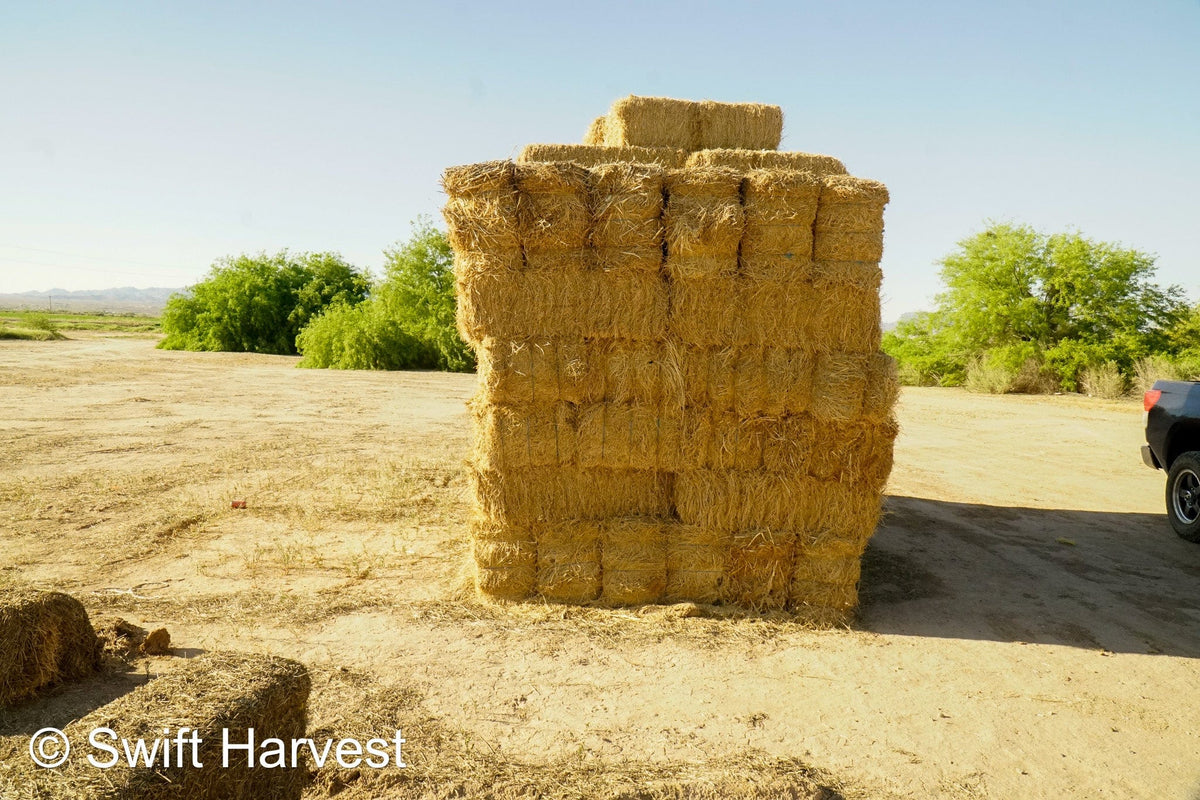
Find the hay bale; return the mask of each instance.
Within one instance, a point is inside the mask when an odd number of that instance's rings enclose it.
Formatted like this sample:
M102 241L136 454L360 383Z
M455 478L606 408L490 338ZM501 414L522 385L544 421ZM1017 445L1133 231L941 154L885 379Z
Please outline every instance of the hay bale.
M655 517L669 516L672 510L674 476L670 473L634 470L588 469L576 467L548 467L500 471L473 467L468 471L476 508L488 519L515 525L576 519L599 519L636 516Z
M690 101L661 97L645 97L630 95L613 103L606 118L604 128L604 145L612 146L664 147L688 151L697 149L700 130L700 104Z
M476 516L471 523L471 530L477 589L482 594L492 599L515 600L525 599L533 593L536 587L537 550L533 528L528 525L515 525Z
M448 168L443 174L442 185L449 198L443 212L448 227L447 236L456 253L486 253L494 255L520 253L520 231L518 195L513 164L508 161L494 161Z
M750 150L764 150L773 151L777 149L782 135L783 119L782 109L778 106L754 103L725 103L710 101L701 101L699 109L699 138L694 149L740 148Z
M671 279L668 291L669 301L669 328L671 336L685 346L696 347L731 346L737 339L737 332L741 327L738 303L741 284L734 276L690 277L676 275Z
M633 342L621 340L611 340L604 349L603 385L602 398L605 402L615 404L633 404L677 413L684 405L682 350L669 341L659 342Z
M771 346L789 349L811 348L816 334L815 327L820 300L811 283L791 278L776 280L762 279L748 276L737 283L735 300L737 323L734 328L733 343L749 346Z
M812 403L814 359L809 351L775 347L747 346L718 348L684 348L681 355L683 394L685 406L695 408L709 408L715 411L733 411L745 419L763 414L774 417L807 412Z
M844 261L877 262L882 258L883 242L883 210L889 198L887 188L880 182L846 175L824 176L814 227L814 258L819 261Z
M606 133L606 117L602 115L593 120L588 129L583 140L585 145L603 145Z
M858 591L856 583L832 583L817 581L793 581L789 590L789 604L794 612L803 613L809 609L827 609L839 612L851 612L858 604Z
M785 608L792 583L792 571L797 536L791 532L768 529L735 531L730 537L727 574L724 586L724 601L758 610Z
M762 467L768 420L757 418L743 418L735 412L711 411L698 417L699 423L696 434L689 439L689 455L684 466L693 469L734 470L755 470Z
M476 349L481 400L504 405L538 406L561 402L579 404L599 401L604 398L606 349L604 341L589 341L579 336L515 340L485 337Z
M857 558L861 556L869 539L877 527L881 512L881 493L876 487L841 481L809 481L807 487L808 502L798 520L800 533L799 546L802 552Z
M813 226L822 183L812 173L775 169L755 169L746 174L742 187L745 225L739 252L741 273L752 278L770 280L807 279L811 270L813 247Z
M733 149L703 149L688 155L687 167L720 167L731 168L744 173L757 169L782 169L807 172L820 176L827 175L844 175L847 171L842 161L830 156L800 152L782 152L771 150Z
M815 312L812 321L814 344L822 350L867 354L877 352L881 344L882 330L879 290L882 274L876 264L860 262L816 262L813 267Z
M730 532L760 529L795 531L803 529L807 519L812 516L823 497L816 494L817 483L801 475L769 473L765 471L707 470L685 470L676 474L674 482L675 509L681 522L710 529Z
M182 663L176 670L141 686L66 727L65 732L73 743L86 743L93 730L104 726L129 741L169 738L185 727L198 734L197 757L203 768L192 767L190 743L185 746L182 766L173 757L170 766L164 766L161 755L153 765L130 767L122 755L117 765L101 770L87 762L86 754L108 759L106 752L78 746L62 768L38 771L32 779L47 797L85 797L91 800L254 800L272 798L299 800L309 777L304 763L292 769L289 750L285 755L286 762L274 768L258 765L273 749L257 747L271 737L286 742L305 736L307 705L311 682L306 669L294 660L257 655L208 653ZM251 728L254 732L256 767L249 768L245 751L231 751L228 767L222 767L223 731L228 731L229 743L248 743Z
M570 161L585 167L592 167L603 164L627 163L657 165L666 168L684 167L689 156L686 150L663 147L605 146L600 142L583 144L531 144L524 147L518 157L518 163Z
M830 352L821 354L817 361L815 373L812 412L818 419L833 422L849 422L863 415L863 407L872 356L867 354Z
M574 463L576 456L575 406L567 403L558 403L546 406L505 406L488 403L477 398L468 403L469 415L475 428L473 462L483 469L507 470L555 465L568 465Z
M884 353L874 353L870 357L867 369L868 374L863 403L863 417L868 420L880 424L888 423L892 418L892 412L898 398L900 388L897 361Z
M668 171L665 180L667 199L663 220L666 249L666 272L671 279L708 279L736 276L738 267L738 250L744 226L744 217L741 202L741 177L736 171L717 168L690 168Z
M519 194L518 207L519 239L527 260L534 254L578 253L587 247L591 220L589 206L588 173L584 167L568 162L531 162L514 165L514 180Z
M608 605L635 605L658 602L667 588L667 548L666 529L663 520L651 518L626 518L605 521L601 526L601 540L602 591L599 600Z
M664 181L663 171L655 166L621 163L596 166L590 172L592 220L592 240L597 268L603 270L640 270L657 274L661 268L663 257L663 226L662 222Z
M689 439L684 416L677 414L665 414L662 410L638 405L599 403L579 409L576 454L578 465L587 468L604 468L620 470L648 470L672 472L685 466L684 445Z
M540 269L519 273L477 275L457 278L458 326L466 341L477 344L487 337L517 340L564 337L596 337L647 341L665 339L668 301L666 284L655 273Z
M71 596L58 592L20 589L0 590L0 708L8 707L29 699L59 684L76 681L95 673L99 668L102 646L82 604Z
M674 523L667 527L666 561L667 571L666 586L663 598L664 602L677 602L690 601L704 603L715 603L724 598L725 578L730 539L729 532L699 526Z
M548 601L584 604L596 600L601 591L600 523L586 520L571 520L563 522L548 523L538 528L535 534L537 545L537 592Z

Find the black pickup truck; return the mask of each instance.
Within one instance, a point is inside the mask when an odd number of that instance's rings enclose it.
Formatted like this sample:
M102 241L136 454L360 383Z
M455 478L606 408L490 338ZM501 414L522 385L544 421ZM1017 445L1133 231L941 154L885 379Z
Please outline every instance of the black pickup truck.
M1144 396L1147 444L1141 447L1144 463L1153 468L1167 470L1166 501L1168 517L1173 528L1184 539L1200 543L1200 382L1158 381Z

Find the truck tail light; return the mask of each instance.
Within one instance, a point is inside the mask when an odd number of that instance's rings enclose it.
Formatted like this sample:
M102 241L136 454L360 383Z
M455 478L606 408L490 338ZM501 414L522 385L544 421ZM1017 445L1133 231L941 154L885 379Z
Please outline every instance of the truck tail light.
M1162 390L1151 390L1145 392L1143 404L1145 412L1149 412L1158 402L1162 394Z

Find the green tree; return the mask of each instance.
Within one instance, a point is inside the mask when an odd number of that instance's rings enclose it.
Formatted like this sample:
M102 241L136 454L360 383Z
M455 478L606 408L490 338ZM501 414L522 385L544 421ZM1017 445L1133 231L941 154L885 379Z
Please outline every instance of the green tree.
M385 251L385 276L362 307L353 309L334 305L313 321L301 334L298 345L303 355L301 366L318 368L381 369L435 368L456 371L470 371L475 365L473 354L459 336L455 324L456 301L452 250L444 234L426 217L415 222L410 240Z
M369 284L367 277L334 253L305 253L294 257L285 250L276 254L242 255L220 259L214 264L205 280L169 298L161 323L166 336L158 346L165 349L252 352L296 355L296 337L307 321L331 304L353 305L365 299Z
M902 325L885 337L885 350L909 365L908 372L929 377L935 370L944 382L960 383L974 363L1017 372L1032 365L1067 390L1075 390L1082 370L1112 362L1128 375L1137 359L1171 349L1170 332L1186 311L1179 287L1160 288L1154 281L1154 256L1086 238L1077 233L1046 235L1028 227L993 222L985 231L959 242L958 249L940 262L946 290L937 297L937 309L919 324Z

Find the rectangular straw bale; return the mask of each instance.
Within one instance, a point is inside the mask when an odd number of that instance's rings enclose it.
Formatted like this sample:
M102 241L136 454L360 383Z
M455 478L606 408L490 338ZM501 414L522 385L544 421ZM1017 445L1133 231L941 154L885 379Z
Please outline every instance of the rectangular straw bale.
M452 167L443 172L442 185L449 199L443 211L448 228L448 238L456 253L477 252L495 254L519 252L519 204L513 163L506 161L493 161L477 164Z
M666 588L667 576L667 546L665 520L650 518L622 518L607 520L601 524L602 603L613 605L633 605L659 602Z
M872 487L850 482L832 481L810 481L808 490L812 501L805 506L801 527L800 546L803 552L817 552L830 556L859 557L876 529L881 513L881 493Z
M739 344L753 346L772 346L790 349L811 348L813 344L818 299L812 285L805 281L791 279L769 280L746 277L738 282L735 302L736 312L733 341Z
M570 161L585 167L616 163L650 164L666 168L684 167L688 158L688 151L663 147L605 146L601 143L580 144L531 144L524 147L518 157L517 163Z
M754 103L726 103L711 101L701 101L699 109L699 136L694 149L737 148L752 150L777 150L782 135L783 115L780 106Z
M602 400L609 403L632 404L661 409L682 409L684 402L681 348L672 342L644 342L620 340L608 340L604 348Z
M514 525L534 525L541 522L633 516L666 516L672 513L674 474L650 471L599 469L560 466L507 470L481 469L474 465L468 472L476 509L490 519Z
M882 256L883 242L883 210L889 198L886 187L877 181L845 175L824 176L814 227L814 258L819 261L845 261L878 262Z
M539 406L562 402L578 404L602 400L604 386L605 347L603 342L590 342L580 337L564 337L515 340L486 337L476 350L481 399L493 404L528 406Z
M59 592L17 589L0 590L0 709L34 697L56 685L77 681L96 672L100 666L101 644L82 604L73 597Z
M850 422L813 421L815 439L810 443L811 451L806 461L808 476L824 481L858 482L864 481L874 459L878 457L875 451L876 443L876 425L860 420Z
M808 410L812 402L814 359L808 351L777 347L747 346L746 347L682 348L680 358L685 406L703 407L718 411L735 411L744 418L765 414L771 416L802 413Z
M610 403L599 403L579 408L577 459L580 466L595 468L674 471L684 467L684 443L689 440L684 417L679 414L665 414L662 410L642 406Z
M514 165L514 177L519 197L518 217L521 246L526 255L537 252L552 253L579 251L588 246L591 217L589 209L588 174L585 168L570 162L530 162Z
M532 595L536 587L537 550L533 527L529 525L515 525L483 517L476 517L470 522L476 575L476 585L480 593L493 599L520 600Z
M741 282L733 277L674 277L669 284L669 325L672 336L684 345L696 347L731 346L737 339L737 333L742 327L741 315L744 311L739 306Z
M776 169L753 169L744 177L742 188L745 217L745 227L740 247L740 268L743 275L772 280L807 279L812 265L813 241L813 225L822 183L813 173Z
M900 388L899 384L898 365L895 359L883 353L875 353L870 356L867 382L864 395L863 412L864 419L881 424L890 420L898 397Z
M602 115L593 120L588 129L583 140L585 145L601 145L604 143L606 130L606 117ZM531 159L534 160L542 160L540 159Z
M190 746L185 748L181 765L174 759L165 767L161 753L151 766L129 766L123 756L112 768L100 769L87 762L88 753L103 759L107 756L84 745L73 750L67 763L56 770L39 770L30 778L30 797L76 797L94 800L257 800L264 798L299 800L309 780L307 765L302 762L293 768L287 742L304 737L311 680L305 667L296 661L262 655L209 652L188 660L173 660L170 671L68 725L64 732L72 743L87 743L92 732L101 727L114 731L118 740L151 742L187 728L195 732L200 742L195 756L202 767L193 767ZM254 768L250 768L246 751L229 751L228 767L221 766L226 735L230 744L247 744L252 734L256 747ZM278 750L264 745L269 738L285 741L284 758L277 760Z
M815 334L814 343L819 349L859 353L870 353L879 350L882 337L881 313L879 291L882 274L876 264L859 262L818 262L814 267L814 287L817 311L813 324Z
M674 482L675 509L681 522L707 528L728 531L757 529L786 530L801 530L821 499L813 493L814 482L804 476L792 474L775 474L763 471L709 470L689 470L676 474Z
M802 613L811 608L845 612L852 611L858 604L858 588L856 583L836 583L817 581L793 581L790 587L789 605L794 611Z
M862 415L871 356L867 354L827 352L818 357L815 373L812 413L820 420L835 422L850 422Z
M736 171L717 168L690 168L668 171L665 180L667 200L663 218L666 246L666 270L671 279L732 277L737 273L738 251L744 225L744 217L741 202L741 176Z
M662 266L663 230L662 226L664 174L658 166L624 163L594 166L590 172L590 182L592 221L592 243L598 268L603 270L634 269L657 273Z
M746 172L756 169L773 168L809 172L816 175L844 175L847 171L842 162L834 157L810 153L767 150L737 149L702 149L689 155L687 159L687 167L724 167Z
M477 398L468 404L469 414L474 424L474 462L482 468L510 470L517 468L572 464L576 456L575 406L567 403L558 403L546 406L503 406L482 402Z
M725 531L677 523L667 525L667 581L663 600L667 602L681 602L716 603L723 598L728 553L731 534Z
M688 443L690 453L698 454L687 459L688 465L718 470L756 470L762 466L768 424L766 420L755 418L743 418L735 412L712 411L701 417L702 427Z
M515 340L556 337L590 337L659 340L665 338L667 322L667 286L657 275L637 272L615 272L535 270L517 274L481 275L457 280L459 329L467 341L477 343L488 336Z
M596 600L601 593L600 523L593 521L572 520L563 522L548 523L537 530L537 592L546 599L555 602L584 603Z
M791 584L792 565L797 537L794 532L765 529L736 531L731 535L724 598L727 602L756 609L781 609L786 605Z
M700 106L696 102L660 97L645 97L631 95L614 102L606 118L604 144L610 146L625 146L666 147L690 151L696 149L700 130Z
M763 467L770 472L797 475L809 475L818 456L817 450L821 436L822 426L809 414L798 414L777 418L768 425L763 450Z

